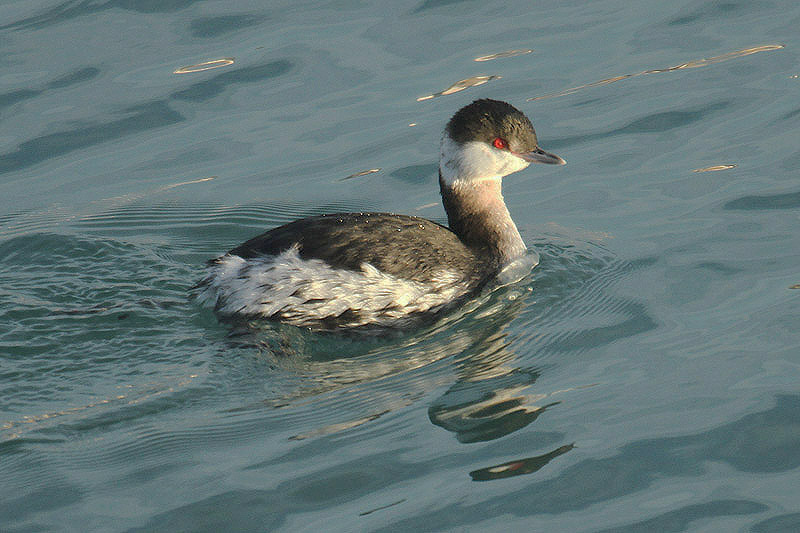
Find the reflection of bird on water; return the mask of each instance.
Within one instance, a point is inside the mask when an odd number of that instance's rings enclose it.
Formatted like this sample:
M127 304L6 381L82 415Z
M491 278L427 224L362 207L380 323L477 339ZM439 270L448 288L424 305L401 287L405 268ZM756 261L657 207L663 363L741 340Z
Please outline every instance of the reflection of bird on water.
M575 444L573 443L555 449L548 453L538 456L521 459L472 471L470 475L473 481L486 481L533 473L539 470L547 464L553 459L575 448Z
M428 416L432 423L454 433L459 442L469 443L493 440L502 437L525 427L533 422L549 408L561 402L546 401L551 395L533 393L529 390L540 376L540 371L536 368L519 366L518 356L509 348L510 340L503 330L526 306L525 300L515 288L508 291L498 291L492 295L494 301L485 303L481 314L481 328L462 329L449 337L461 345L461 357L457 357L454 362L458 377L457 381L429 405ZM505 301L512 293L513 301ZM526 291L522 295L533 294Z
M522 391L534 382L539 373L533 372L529 373L518 370L501 377L500 381L514 380L515 376L521 383L516 386L503 386L499 383L485 382L459 381L452 387L430 407L428 412L430 420L435 424L455 433L460 442L469 443L496 439L518 430L533 422L547 409L561 402L552 402L541 406L531 405L532 399ZM523 377L522 373L529 374Z

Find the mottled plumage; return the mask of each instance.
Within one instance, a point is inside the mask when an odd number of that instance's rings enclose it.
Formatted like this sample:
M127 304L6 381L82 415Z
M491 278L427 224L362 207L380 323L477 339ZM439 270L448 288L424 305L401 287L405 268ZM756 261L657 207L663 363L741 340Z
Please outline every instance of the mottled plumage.
M358 271L365 262L383 272L413 281L428 282L442 267L464 272L465 277L484 278L496 267L481 251L468 247L448 228L423 218L386 213L344 213L317 216L298 220L269 231L242 244L229 252L245 259L277 254L297 243L301 259L321 259L332 267Z
M508 265L525 254L525 246L504 203L501 191L501 177L524 168L531 162L563 164L563 160L538 148L536 135L528 118L507 103L480 99L457 112L447 125L442 139L439 182L450 228L416 217L386 213L344 213L305 218L271 230L236 247L227 254L209 262L208 276L197 285L200 300L212 305L220 314L271 319L318 330L366 329L408 327L455 306L478 291Z

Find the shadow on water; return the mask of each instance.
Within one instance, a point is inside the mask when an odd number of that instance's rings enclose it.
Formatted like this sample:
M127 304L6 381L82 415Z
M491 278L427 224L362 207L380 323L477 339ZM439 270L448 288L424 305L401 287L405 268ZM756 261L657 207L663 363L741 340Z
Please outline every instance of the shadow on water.
M564 138L556 138L548 140L548 147L557 150L583 142L593 141L610 138L614 136L621 135L652 133L660 133L684 127L696 122L707 119L712 114L729 107L732 102L728 101L720 101L693 109L678 111L668 111L653 113L635 120L619 128L606 130L601 132Z
M745 196L725 203L723 207L726 210L763 210L786 209L792 209L800 207L800 191L796 192L770 195L757 195Z
M751 533L783 533L800 531L800 512L781 515L765 520L754 525L751 529Z
M71 129L43 135L21 143L12 151L0 155L0 174L21 170L52 158L85 148L145 131L175 124L185 121L185 117L170 106L171 100L187 100L195 102L206 101L222 93L227 87L243 83L254 83L282 75L292 70L293 64L287 60L277 60L262 64L230 70L193 84L186 88L175 91L165 98L134 106L121 110L122 117L114 120L79 125ZM54 87L63 86L62 80Z
M169 97L170 99L187 100L199 102L208 100L219 95L229 86L245 83L253 83L262 81L282 75L290 71L294 64L287 60L276 60L268 63L225 71L201 82L192 84L189 88L172 93Z
M198 2L198 0L111 0L106 2L78 1L71 0L57 5L39 14L0 26L0 30L7 29L15 30L30 29L42 29L56 24L60 24L75 18L93 15L107 10L120 9L141 13L171 13L185 9Z
M28 99L36 97L50 90L64 88L93 79L99 75L100 69L93 67L84 67L55 78L36 89L20 89L0 94L0 111L17 103Z
M411 184L416 184L429 183L433 182L437 179L438 165L436 164L430 164L426 165L413 165L399 168L391 172L390 176Z
M413 10L413 13L419 13L431 9L463 3L469 2L471 0L424 0L418 7Z
M704 22L710 19L715 19L719 17L724 17L733 14L737 11L741 11L741 7L745 7L745 3L738 4L733 2L714 2L706 5L694 11L668 21L668 26L678 26L690 24L697 22Z
M704 503L687 505L643 521L602 530L598 533L645 533L658 532L662 533L691 531L690 525L695 521L718 517L758 514L768 510L768 506L763 504L746 500L735 500L723 499Z
M177 123L184 120L184 116L173 110L163 100L123 109L124 118L106 122L81 126L59 132L43 135L24 142L18 145L16 150L0 155L0 174L24 169L52 158L84 148L127 136L139 132Z
M223 15L221 16L203 17L192 20L190 24L190 30L192 37L205 38L213 38L249 27L258 25L267 20L267 17L255 15Z

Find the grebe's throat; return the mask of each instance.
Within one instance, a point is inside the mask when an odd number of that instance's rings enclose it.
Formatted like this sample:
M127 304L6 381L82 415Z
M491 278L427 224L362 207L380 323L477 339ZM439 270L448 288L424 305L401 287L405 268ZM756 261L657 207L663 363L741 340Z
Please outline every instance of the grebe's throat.
M488 253L499 268L525 254L526 248L505 204L502 194L502 177L528 167L528 162L508 152L501 152L482 142L455 142L446 131L442 138L439 174L440 190L450 229L468 246Z

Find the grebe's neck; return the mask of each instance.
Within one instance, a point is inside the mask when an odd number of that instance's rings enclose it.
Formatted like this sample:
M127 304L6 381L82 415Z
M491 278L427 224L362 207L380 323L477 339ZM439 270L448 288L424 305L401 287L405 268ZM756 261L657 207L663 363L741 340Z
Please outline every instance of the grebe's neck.
M501 189L503 176L527 168L528 162L506 152L502 152L483 142L455 142L446 130L442 138L439 174L440 190L450 229L468 246L486 251L500 268L525 254L526 248L505 204Z
M443 177L440 169L440 188L444 207L447 214L450 229L468 246L488 252L499 268L524 255L526 251L526 246L504 202L501 189L502 179L499 177L476 180L448 180Z

